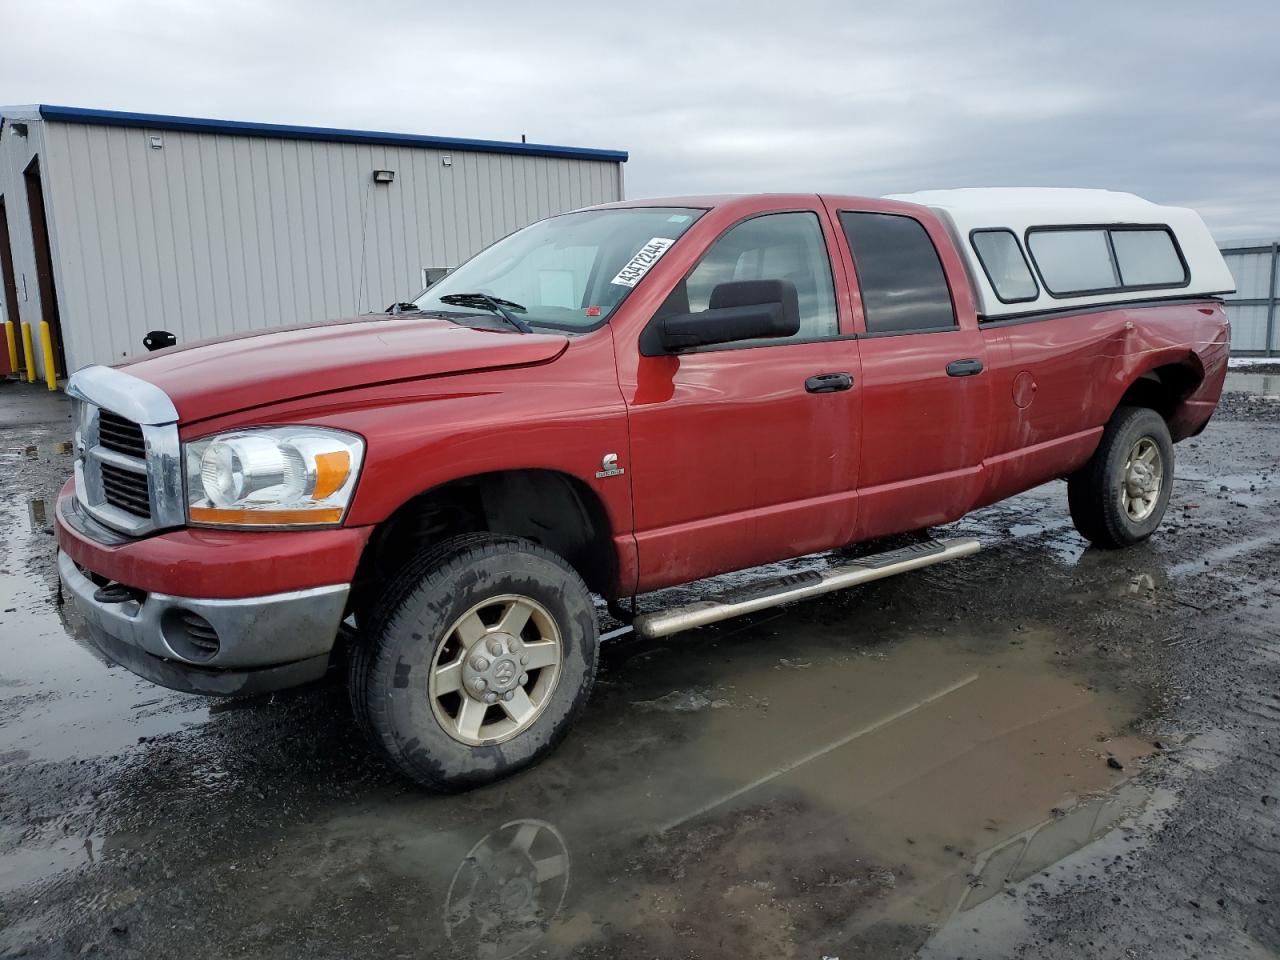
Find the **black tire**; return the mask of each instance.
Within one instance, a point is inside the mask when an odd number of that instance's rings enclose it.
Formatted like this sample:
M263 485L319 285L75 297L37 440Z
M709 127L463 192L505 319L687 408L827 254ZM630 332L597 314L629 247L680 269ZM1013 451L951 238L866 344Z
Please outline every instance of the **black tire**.
M536 544L518 537L470 534L450 539L416 556L383 591L360 643L352 653L349 670L349 689L356 720L392 767L422 786L442 793L466 789L506 777L545 756L561 741L589 698L597 666L597 624L591 596L578 574L558 556ZM486 599L511 594L529 597L543 607L559 629L562 650L558 678L539 714L526 729L501 742L473 746L459 741L438 720L426 685L438 650L451 626L469 610Z
M1158 413L1146 407L1119 407L1107 424L1098 448L1085 466L1068 478L1068 499L1071 517L1078 532L1097 547L1111 549L1130 546L1148 538L1158 527L1166 510L1172 489L1174 472L1174 449L1167 425ZM1150 514L1136 521L1123 506L1122 496L1127 458L1134 445L1145 438L1154 443L1160 455L1162 475L1158 494Z

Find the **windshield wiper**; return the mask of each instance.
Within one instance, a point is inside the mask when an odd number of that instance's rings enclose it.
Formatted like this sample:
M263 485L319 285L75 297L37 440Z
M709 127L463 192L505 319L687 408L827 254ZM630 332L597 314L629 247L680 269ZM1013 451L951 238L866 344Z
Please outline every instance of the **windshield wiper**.
M482 292L447 294L438 298L443 303L460 306L484 306L500 316L521 333L533 333L532 327L524 321L513 314L511 310L527 312L524 306L509 300L500 299Z

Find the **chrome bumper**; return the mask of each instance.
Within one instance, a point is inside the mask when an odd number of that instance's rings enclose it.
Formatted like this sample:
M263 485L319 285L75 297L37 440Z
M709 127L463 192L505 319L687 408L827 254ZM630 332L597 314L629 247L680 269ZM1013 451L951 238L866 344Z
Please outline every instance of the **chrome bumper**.
M350 586L342 584L278 594L236 599L195 599L151 592L142 598L110 603L96 597L99 588L64 552L58 552L58 570L65 593L85 619L95 642L111 660L154 682L180 690L216 694L247 694L297 685L323 676L345 611ZM217 648L211 652L192 642L188 624L191 616L202 618L217 636Z

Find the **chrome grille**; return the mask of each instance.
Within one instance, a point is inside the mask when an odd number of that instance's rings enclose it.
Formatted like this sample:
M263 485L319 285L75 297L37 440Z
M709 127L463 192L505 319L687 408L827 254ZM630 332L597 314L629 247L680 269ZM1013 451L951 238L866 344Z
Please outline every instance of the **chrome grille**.
M184 523L185 512L176 411L166 394L154 385L122 371L104 367L89 367L75 373L66 388L73 400L76 497L86 512L105 526L133 537Z
M145 442L141 426L106 410L101 410L99 416L99 444L108 449L140 460L145 459Z
M101 462L100 467L106 502L139 517L150 519L151 509L147 476L120 467L108 462Z

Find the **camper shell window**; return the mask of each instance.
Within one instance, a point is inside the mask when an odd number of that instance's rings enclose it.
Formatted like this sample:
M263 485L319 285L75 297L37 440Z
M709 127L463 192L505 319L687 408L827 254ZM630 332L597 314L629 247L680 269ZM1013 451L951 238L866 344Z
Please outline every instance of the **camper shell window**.
M1172 231L1166 225L1073 225L1063 226L1030 227L1026 232L1027 248L1046 291L1054 298L1188 286L1190 277L1186 263Z
M1006 228L971 230L970 241L975 253L996 295L1002 303L1014 303L1032 301L1038 298L1040 291L1018 239L1012 230Z

